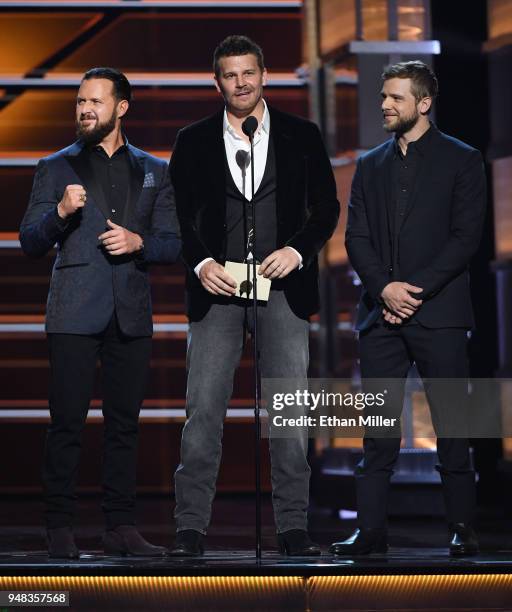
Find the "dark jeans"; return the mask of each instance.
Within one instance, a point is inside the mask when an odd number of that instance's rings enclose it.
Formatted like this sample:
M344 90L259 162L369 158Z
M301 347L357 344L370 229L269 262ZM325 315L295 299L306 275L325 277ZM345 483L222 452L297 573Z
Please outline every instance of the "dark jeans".
M233 376L241 358L245 330L253 329L251 308L239 303L231 303L226 305L213 305L201 321L191 323L188 340L187 360L188 376L186 408L187 418L182 434L181 461L175 475L176 508L175 515L178 530L193 529L205 534L210 521L211 511L221 454L221 443L224 419L233 388ZM260 369L262 377L307 379L309 323L297 317L291 310L282 291L271 291L269 302L258 307L258 330L260 349ZM306 529L310 470L307 460L307 438L303 433L295 438L270 440L271 468L274 513L278 533L293 529Z
M421 378L440 378L463 379L468 377L467 334L465 329L455 328L427 329L418 324L407 324L402 327L390 326L381 322L360 333L361 374L363 379L381 378L402 379L404 383L409 369L414 361ZM400 450L400 438L364 437L364 456L355 473L356 477L359 524L364 527L382 528L386 525L389 481ZM444 498L449 522L470 522L474 519L475 499L475 476L471 465L468 440L464 438L437 438L437 448ZM443 408L441 395L429 394L427 390L428 399L434 423L442 416ZM393 398L399 416L403 407L404 384L399 383ZM458 407L447 406L450 411Z
M97 360L101 360L102 376L104 431L103 468L103 508L108 529L123 524L135 524L136 461L139 411L144 395L151 350L151 337L131 338L122 335L114 317L105 331L96 335L48 334L51 377L50 386L50 406L51 422L47 434L43 473L46 508L46 527L51 528L72 525L76 500L75 485L81 450L81 437L93 392Z

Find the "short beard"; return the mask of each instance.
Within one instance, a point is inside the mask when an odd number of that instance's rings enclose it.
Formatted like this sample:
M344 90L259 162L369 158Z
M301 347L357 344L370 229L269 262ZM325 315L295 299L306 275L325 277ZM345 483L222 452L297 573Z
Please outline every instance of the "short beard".
M237 109L232 105L227 103L227 99L223 92L222 92L225 103L230 113L231 113L235 116L241 117L245 117L249 114L252 114L254 110L261 100L263 96L263 91L261 88L260 94L255 103L252 109L245 108L243 109ZM250 92L254 93L255 89Z
M110 118L107 122L103 123L98 122L94 128L90 130L83 129L79 121L76 122L76 136L87 145L97 145L104 140L105 137L112 133L115 128L117 119L117 114L115 109Z
M392 126L387 126L384 122L383 126L384 130L388 132L395 132L398 136L408 132L415 127L420 118L420 113L416 110L414 114L408 117L400 118L396 124Z

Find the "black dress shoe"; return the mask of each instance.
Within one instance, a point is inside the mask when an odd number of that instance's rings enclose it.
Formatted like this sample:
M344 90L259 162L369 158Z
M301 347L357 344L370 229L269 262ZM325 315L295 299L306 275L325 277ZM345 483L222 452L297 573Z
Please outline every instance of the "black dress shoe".
M453 523L449 525L451 537L451 540L449 550L451 556L466 556L478 554L479 550L478 540L475 532L472 527L467 524L461 523Z
M189 529L177 532L174 547L170 550L169 555L176 557L195 557L202 556L204 552L204 546L203 542L204 538L203 534L195 530Z
M310 539L310 538L306 530L294 529L278 534L278 546L280 554L291 556L317 556L321 554L320 547Z
M338 555L364 555L372 553L386 553L388 549L387 538L387 533L385 529L365 528L359 528L347 539L343 541L333 543L330 547L329 552Z
M75 559L79 558L79 551L76 545L72 531L70 527L58 527L60 528L47 529L47 534L48 554L50 558L71 559Z
M158 557L164 557L168 552L165 547L153 545L146 541L133 525L121 525L113 529L106 531L103 537L104 551L106 555L125 556Z

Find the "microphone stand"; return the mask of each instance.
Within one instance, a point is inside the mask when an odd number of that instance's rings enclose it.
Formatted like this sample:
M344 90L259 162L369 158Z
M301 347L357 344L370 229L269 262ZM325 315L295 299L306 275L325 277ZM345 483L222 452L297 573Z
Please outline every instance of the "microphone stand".
M259 359L258 326L257 299L257 281L256 258L255 248L256 242L256 225L254 200L255 192L254 167L254 132L249 133L250 145L251 185L251 226L249 230L252 234L252 273L253 295L253 337L254 359L254 379L255 401L254 407L255 427L255 476L256 502L255 506L256 514L256 559L259 565L261 561L261 431L260 408L260 382Z

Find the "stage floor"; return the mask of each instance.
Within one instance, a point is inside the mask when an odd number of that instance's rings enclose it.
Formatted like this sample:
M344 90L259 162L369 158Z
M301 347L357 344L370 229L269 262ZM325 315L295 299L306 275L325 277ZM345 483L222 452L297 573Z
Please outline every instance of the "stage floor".
M101 552L102 517L99 498L82 496L79 503L75 531L77 543L82 553L79 561L50 560L46 554L39 499L5 498L0 505L0 590L64 590L70 593L71 610L112 611L143 610L239 612L245 610L268 612L275 610L314 611L432 611L512 612L512 524L498 512L484 514L477 525L482 551L478 556L452 559L447 552L448 535L445 523L439 519L391 519L389 531L390 549L387 555L372 555L356 558L336 557L328 553L329 543L350 534L356 523L352 520L340 520L333 512L314 508L310 516L312 538L322 546L322 557L289 558L278 555L270 499L265 495L262 510L263 557L259 563L254 556L254 510L252 496L219 496L215 503L212 524L207 537L205 556L193 559L157 559L106 557ZM138 503L139 529L153 543L171 547L174 537L171 501L162 497L141 497Z
M209 555L217 555L231 552L250 556L254 547L254 501L252 495L231 495L219 494L214 502L212 520L205 543ZM22 553L41 551L45 548L45 533L43 525L43 509L40 497L2 495L0 506L0 555L13 552ZM414 519L391 517L389 523L389 540L392 555L397 554L401 557L410 550L426 556L437 550L436 557L446 555L449 538L446 523L441 517L431 517ZM174 539L173 499L162 496L141 496L137 503L137 516L139 529L152 543L170 547ZM79 548L84 552L101 550L101 536L104 529L101 508L101 500L98 496L80 495L77 505L77 513L74 530ZM512 559L512 519L505 517L502 509L481 512L476 526L483 555L509 551ZM337 514L327 509L313 506L310 511L310 531L313 539L321 545L323 552L327 553L330 543L349 535L356 526L356 520L340 520ZM270 495L264 494L262 500L262 534L263 550L267 559L273 553L277 553L277 547Z
M99 552L84 552L79 560L66 562L50 561L45 552L5 552L0 555L0 591L58 592L69 594L69 611L120 612L134 611L201 612L281 612L287 610L297 612L400 612L512 612L512 554L508 551L481 554L467 559L451 559L445 549L431 548L416 549L392 548L387 555L372 555L355 559L341 559L326 555L316 558L284 558L275 553L265 553L259 563L248 550L209 551L200 559L166 559L158 560L106 557Z
M512 573L512 551L503 551L456 559L449 556L446 549L430 548L391 548L387 555L372 555L350 558L336 557L325 552L321 557L284 557L272 552L263 554L261 561L257 560L253 552L248 550L218 551L207 551L203 557L178 559L174 558L152 559L103 556L102 551L83 551L79 560L65 561L49 559L45 550L31 552L15 551L6 551L0 554L0 575L42 575L139 576L288 576L344 576L362 575L471 574Z

